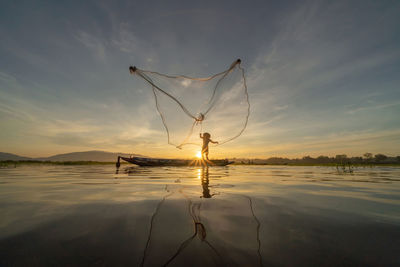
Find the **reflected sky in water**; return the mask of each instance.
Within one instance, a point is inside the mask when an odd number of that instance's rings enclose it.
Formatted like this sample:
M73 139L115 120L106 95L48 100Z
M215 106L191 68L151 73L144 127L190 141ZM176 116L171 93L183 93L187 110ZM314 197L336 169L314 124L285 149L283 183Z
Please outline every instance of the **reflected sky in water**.
M174 266L193 265L224 266L363 265L395 265L399 263L400 245L400 168L386 167L356 168L353 173L343 173L332 167L246 166L212 167L174 167L150 168L122 166L116 174L114 166L50 166L42 165L0 169L0 265L97 265Z

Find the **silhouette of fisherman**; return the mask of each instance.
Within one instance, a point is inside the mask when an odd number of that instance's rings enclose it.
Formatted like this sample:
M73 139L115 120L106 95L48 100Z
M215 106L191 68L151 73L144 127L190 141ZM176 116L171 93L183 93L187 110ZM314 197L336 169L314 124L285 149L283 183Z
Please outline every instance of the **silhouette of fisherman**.
M203 140L202 150L201 155L202 153L202 157L204 160L204 155L208 161L209 160L208 156L209 152L209 148L208 145L210 142L214 144L218 144L218 142L216 141L211 140L211 135L207 132L203 134L200 133L200 138L204 139Z

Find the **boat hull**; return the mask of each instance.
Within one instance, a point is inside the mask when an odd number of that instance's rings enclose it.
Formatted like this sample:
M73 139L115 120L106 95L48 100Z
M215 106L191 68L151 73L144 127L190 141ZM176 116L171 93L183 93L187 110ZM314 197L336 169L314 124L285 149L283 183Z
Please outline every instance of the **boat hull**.
M225 166L230 164L234 162L227 160L214 160L210 161L204 160L194 160L174 159L152 158L133 157L129 158L123 157L118 157L121 159L127 162L135 164L141 166Z

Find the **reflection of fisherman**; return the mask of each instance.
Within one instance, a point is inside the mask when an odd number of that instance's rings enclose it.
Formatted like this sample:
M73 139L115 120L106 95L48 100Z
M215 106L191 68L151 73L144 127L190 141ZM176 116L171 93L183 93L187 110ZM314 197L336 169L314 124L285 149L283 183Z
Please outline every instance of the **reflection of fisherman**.
M219 262L217 262L217 266L225 266L225 265L221 256L214 246L207 240L207 230L204 224L201 222L200 213L202 202L198 203L194 203L184 194L185 197L188 198L190 204L189 209L190 216L192 217L194 225L194 233L187 239L183 241L174 255L162 266L166 266L173 262L176 257L189 245L196 236L214 252L219 258ZM210 198L215 194L210 194L209 185L209 170L208 166L203 166L201 170L201 182L203 190L203 194L202 197L206 198Z
M200 133L200 138L202 138L203 139L202 152L201 151L203 160L205 155L207 160L209 160L208 156L209 152L209 150L208 146L209 142L213 143L214 144L218 144L218 142L211 140L211 135L207 132L203 134Z
M210 198L213 196L210 194L209 185L209 176L208 165L205 169L203 166L202 171L202 175L201 180L203 191L203 195L202 197L206 198Z

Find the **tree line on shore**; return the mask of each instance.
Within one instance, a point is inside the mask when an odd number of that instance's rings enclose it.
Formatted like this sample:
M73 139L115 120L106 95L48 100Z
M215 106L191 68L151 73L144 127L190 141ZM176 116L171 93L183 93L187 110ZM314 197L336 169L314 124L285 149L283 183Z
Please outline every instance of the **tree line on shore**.
M306 156L299 158L292 159L280 157L271 157L267 159L241 159L233 158L237 163L248 164L400 164L400 156L391 157L380 153L374 155L368 152L361 156L349 157L345 154L337 155L333 157L324 156L322 155L315 158L310 156Z

